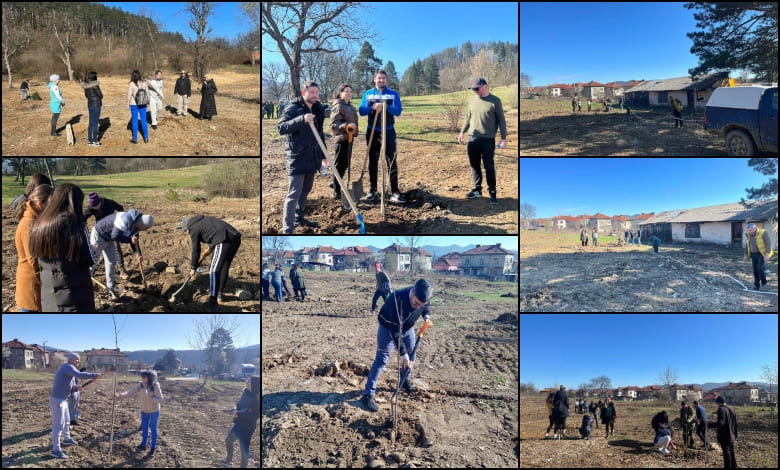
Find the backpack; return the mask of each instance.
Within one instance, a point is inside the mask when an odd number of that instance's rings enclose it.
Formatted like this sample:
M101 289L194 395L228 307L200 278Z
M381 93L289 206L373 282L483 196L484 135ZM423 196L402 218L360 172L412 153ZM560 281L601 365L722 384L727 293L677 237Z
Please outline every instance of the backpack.
M148 94L144 89L140 88L136 91L135 97L136 105L140 107L141 106L145 106L149 104L149 98Z

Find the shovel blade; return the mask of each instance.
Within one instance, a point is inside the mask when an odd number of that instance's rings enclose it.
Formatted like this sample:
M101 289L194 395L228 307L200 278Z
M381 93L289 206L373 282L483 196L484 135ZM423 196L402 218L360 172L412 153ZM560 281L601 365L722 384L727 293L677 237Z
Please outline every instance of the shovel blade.
M356 202L360 200L364 194L363 189L363 185L362 180L357 180L359 181L352 182L351 194L354 202Z

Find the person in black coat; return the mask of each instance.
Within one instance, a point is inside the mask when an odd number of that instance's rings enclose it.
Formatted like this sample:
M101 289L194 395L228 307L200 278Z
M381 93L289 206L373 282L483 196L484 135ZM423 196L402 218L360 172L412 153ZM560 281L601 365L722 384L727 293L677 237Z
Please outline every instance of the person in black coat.
M580 433L584 439L588 439L592 433L593 429L593 419L588 414L585 414L582 420L582 424L580 429Z
M215 95L218 90L211 75L204 75L201 92L202 96L199 113L200 115L200 119L207 119L211 120L212 116L218 115L215 100Z
M725 399L720 395L716 400L719 405L717 412L717 421L708 423L708 428L717 430L717 439L723 453L724 463L724 468L737 468L736 456L735 455L734 444L738 437L738 424L736 415L733 409L726 405Z
M556 421L554 434L560 439L565 432L566 426L566 419L569 414L569 403L567 394L563 385L561 385L559 391L555 393L553 408L553 415Z
M88 145L93 146L101 146L99 139L98 125L102 106L102 99L103 95L98 82L96 72L89 72L88 76L81 85L84 90L87 99L89 116L88 135Z
M177 116L187 116L188 100L191 95L191 82L187 73L186 70L181 70L180 77L175 81L174 94L177 99L177 103L176 107L177 111Z
M296 226L317 227L318 223L304 219L307 197L314 184L314 177L321 165L321 160L325 158L308 123L313 123L324 143L323 125L325 118L325 109L319 101L319 87L317 83L309 81L304 84L301 97L294 100L285 108L277 125L278 134L285 136L285 160L288 178L288 193L284 203L282 233L291 235Z
M234 425L229 432L225 440L226 445L227 455L225 459L222 463L229 467L232 463L234 442L238 439L241 456L241 468L247 467L250 456L250 441L256 429L256 424L260 416L260 376L251 376L247 378L246 387L232 411Z
M182 229L191 237L192 247L190 276L194 276L200 259L200 242L209 244L212 255L212 260L209 272L210 297L205 304L207 310L216 310L219 301L221 301L231 264L241 244L241 234L234 227L219 219L208 216L198 215L191 218L186 217L182 218Z

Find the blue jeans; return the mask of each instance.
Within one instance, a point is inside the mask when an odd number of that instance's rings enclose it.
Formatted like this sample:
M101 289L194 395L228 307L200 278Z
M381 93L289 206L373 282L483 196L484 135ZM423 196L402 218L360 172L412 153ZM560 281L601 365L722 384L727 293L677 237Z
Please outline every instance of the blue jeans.
M147 413L141 412L142 440L141 446L146 447L149 428L151 427L151 447L155 449L158 435L158 423L160 415L160 411L153 413Z
M141 106L131 105L131 116L132 136L132 140L137 141L138 128L138 124L137 119L140 118L142 126L142 135L146 138L148 138L148 131L146 119L146 106Z
M96 108L88 107L89 114L88 137L88 142L98 142L98 128L99 120L101 112L101 107L94 107Z
M390 331L381 324L379 324L377 334L377 349L375 359L369 372L364 392L365 395L373 396L376 391L376 387L379 376L386 365L390 355L395 348L395 345L392 339ZM402 334L402 339L406 351L410 352L414 349L415 337L414 328L410 328ZM413 354L410 358L413 362L415 358Z

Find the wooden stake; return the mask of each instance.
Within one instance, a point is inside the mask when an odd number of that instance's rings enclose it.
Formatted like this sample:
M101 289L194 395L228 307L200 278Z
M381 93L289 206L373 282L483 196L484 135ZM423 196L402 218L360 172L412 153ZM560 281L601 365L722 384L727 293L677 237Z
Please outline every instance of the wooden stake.
M382 126L380 158L380 162L385 162L386 142L386 104L384 100L382 100ZM382 176L381 199L381 208L380 210L383 222L386 220L385 213L385 170L386 164L381 165Z
M117 376L115 372L114 377L114 381L112 399L112 415L110 435L109 454L109 466L113 465L112 464L112 460L113 440L115 420L115 406L116 398ZM118 350L118 338L117 334L115 317L112 313L113 324L114 322L115 340L115 345Z

